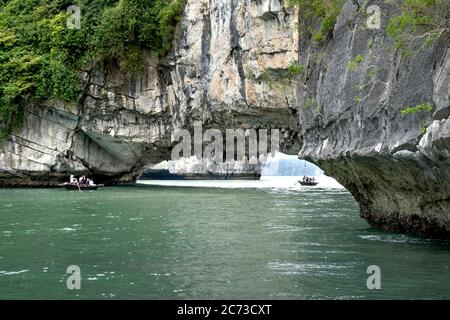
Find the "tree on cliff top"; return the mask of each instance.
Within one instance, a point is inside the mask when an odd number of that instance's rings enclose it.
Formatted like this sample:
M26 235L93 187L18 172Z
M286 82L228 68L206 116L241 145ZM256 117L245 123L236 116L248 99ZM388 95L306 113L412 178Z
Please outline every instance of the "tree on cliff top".
M25 106L40 103L46 100L61 100L67 103L75 103L82 89L79 72L90 62L105 61L116 64L124 70L137 73L141 64L143 49L163 56L170 47L174 31L182 11L184 0L5 0L0 0L0 137L6 137L16 128L20 127L23 120ZM75 3L81 10L81 29L71 29L66 26L68 16L66 9Z
M387 29L387 34L396 41L398 47L405 50L409 53L425 48L438 39L442 37L446 37L448 42L450 30L450 0L407 0L403 1L393 2L393 5L400 6L401 15L395 17L390 20Z
M400 15L391 19L388 24L387 33L396 40L399 47L417 49L425 46L440 37L449 34L450 26L450 0L387 0L386 3L397 8L401 13ZM332 33L345 0L288 0L289 4L298 6L302 17L310 22L320 21L318 30L313 30L314 24L305 27L311 28L312 39L318 42L323 42L330 37ZM359 5L363 7L370 4L368 0Z

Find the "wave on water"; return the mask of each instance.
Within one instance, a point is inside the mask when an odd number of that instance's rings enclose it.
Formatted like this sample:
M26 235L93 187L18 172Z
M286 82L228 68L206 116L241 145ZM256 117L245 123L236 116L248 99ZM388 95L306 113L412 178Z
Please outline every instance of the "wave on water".
M416 244L421 244L428 243L433 241L433 239L430 239L420 238L412 236L400 234L396 234L376 235L368 234L370 235L359 235L358 237L361 239L371 241L376 241L389 243L393 243ZM439 240L437 241L441 241L443 240Z
M58 229L59 231L63 231L67 232L76 231L76 229L68 227L64 228Z
M279 272L285 274L298 274L316 276L342 276L347 275L345 271L354 267L353 263L342 264L342 265L331 263L327 264L313 263L302 263L280 262L272 262L268 264L268 268L276 272Z
M0 271L0 276L16 275L19 274L24 273L30 271L27 269L23 270L17 271Z

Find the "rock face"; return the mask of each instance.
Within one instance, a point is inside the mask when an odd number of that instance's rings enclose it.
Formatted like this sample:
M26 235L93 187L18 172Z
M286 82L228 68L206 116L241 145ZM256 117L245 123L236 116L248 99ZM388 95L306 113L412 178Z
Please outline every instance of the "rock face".
M182 128L190 129L194 121L202 121L204 128L281 129L281 146L283 151L295 154L314 162L348 189L360 204L362 216L375 226L390 230L425 235L450 237L450 54L447 39L442 39L409 57L404 57L385 34L386 18L393 13L387 1L369 1L382 9L382 28L374 30L366 27L367 15L361 1L347 1L339 17L331 39L318 46L306 33L308 22L280 0L188 0L182 21L175 37L172 51L162 60L147 58L144 72L138 80L112 66L98 66L87 68L83 74L85 91L76 107L49 102L42 106L29 106L26 122L22 130L3 143L0 155L0 186L35 185L54 185L71 173L92 175L102 181L132 181L141 173L143 167L169 159L175 133ZM296 60L305 66L306 74L299 76L300 85L271 84L262 77L265 71L284 72ZM404 115L400 110L421 104L433 104L433 112Z
M329 175L334 177L352 193L360 205L361 215L373 225L388 230L424 235L450 237L450 54L447 39L443 39L409 57L402 56L385 34L386 19L383 18L381 30L373 30L366 27L365 9L350 1L345 6L335 27L332 40L322 46L315 45L306 38L301 41L299 62L307 66L306 88L299 87L299 97L302 146L299 156L315 162ZM403 115L400 111L421 104L434 105L434 111ZM382 13L392 14L392 9L383 1L370 1L382 9Z
M221 164L217 164L207 159L203 161L194 156L187 158L183 158L176 160L164 161L158 164L150 166L144 166L143 174L140 178L140 180L171 180L175 179L198 180L206 179L209 180L217 180L221 179L226 180L232 180L236 179L243 180L259 180L261 177L262 165L259 163L255 164L251 164L247 161L241 161L225 162Z
M170 54L160 61L147 57L144 71L140 79L134 79L127 74L122 73L114 66L97 66L87 69L83 74L86 89L77 106L70 106L51 101L43 106L29 106L25 125L22 130L3 143L0 159L0 186L53 185L67 178L70 173L91 175L101 182L132 181L140 174L143 166L170 159L170 151L175 142L174 135L181 128L191 129L193 122L198 120L202 121L204 129L211 128L223 129L228 128L281 129L281 145L287 152L296 153L300 147L295 146L298 129L296 86L271 86L258 78L266 69L283 70L298 59L298 16L295 10L286 8L279 0L250 1L226 0L189 0Z

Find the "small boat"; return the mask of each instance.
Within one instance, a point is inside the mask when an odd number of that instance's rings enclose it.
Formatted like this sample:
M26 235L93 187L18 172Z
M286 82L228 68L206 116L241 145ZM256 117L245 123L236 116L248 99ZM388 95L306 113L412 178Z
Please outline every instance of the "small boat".
M302 186L315 186L319 184L319 182L312 181L308 182L298 181Z
M65 183L61 185L60 186L67 190L86 191L92 190L96 190L100 187L104 187L104 185L99 185L93 184L95 185L74 184L69 183Z

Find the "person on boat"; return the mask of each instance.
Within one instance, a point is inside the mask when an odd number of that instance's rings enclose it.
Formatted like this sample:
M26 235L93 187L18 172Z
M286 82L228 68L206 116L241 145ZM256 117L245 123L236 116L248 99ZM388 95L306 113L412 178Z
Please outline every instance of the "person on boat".
M79 182L81 184L86 184L86 177L83 175L84 176L80 177Z
M307 180L306 174L303 178L303 182L306 182Z
M88 185L91 186L95 185L94 181L92 179L88 179L89 181L88 180Z
M73 175L70 175L70 184L77 184L78 182L77 178Z

